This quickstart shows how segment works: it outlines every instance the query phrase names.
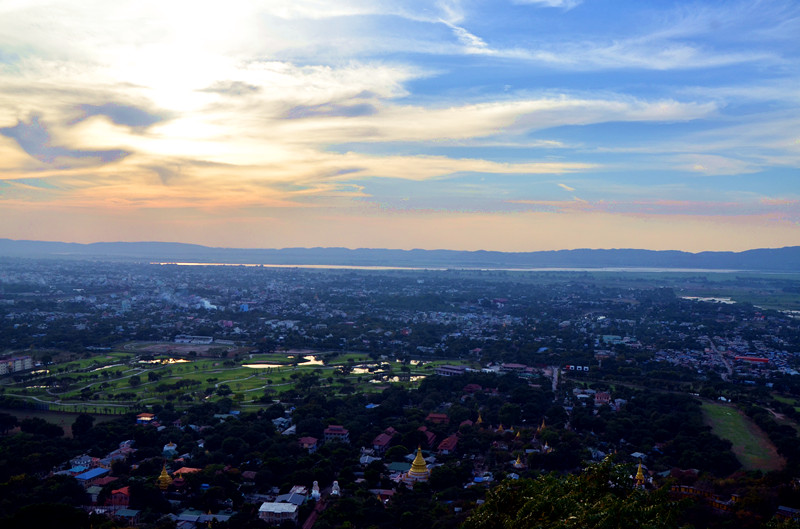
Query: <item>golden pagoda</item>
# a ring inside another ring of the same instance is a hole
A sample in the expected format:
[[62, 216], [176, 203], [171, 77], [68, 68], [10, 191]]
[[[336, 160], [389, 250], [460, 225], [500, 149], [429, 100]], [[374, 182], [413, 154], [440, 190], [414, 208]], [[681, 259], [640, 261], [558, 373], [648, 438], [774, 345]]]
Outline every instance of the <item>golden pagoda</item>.
[[540, 433], [545, 430], [546, 427], [545, 420], [543, 417], [542, 423], [537, 429], [537, 434]]
[[483, 423], [483, 421], [480, 410], [478, 416], [478, 417], [476, 421], [476, 424], [482, 425]]
[[519, 454], [516, 460], [513, 465], [515, 469], [522, 469], [526, 468], [526, 464], [522, 462], [521, 457]]
[[169, 475], [166, 469], [166, 466], [164, 462], [161, 473], [157, 479], [159, 488], [163, 491], [166, 491], [170, 484], [172, 484], [173, 480]]
[[416, 455], [408, 472], [405, 473], [402, 478], [403, 482], [409, 485], [413, 486], [414, 483], [419, 482], [426, 482], [430, 476], [430, 472], [422, 455], [421, 446], [419, 446]]
[[638, 469], [636, 475], [634, 479], [635, 484], [633, 485], [637, 488], [643, 488], [645, 484], [645, 478], [642, 465], [641, 460], [639, 462]]

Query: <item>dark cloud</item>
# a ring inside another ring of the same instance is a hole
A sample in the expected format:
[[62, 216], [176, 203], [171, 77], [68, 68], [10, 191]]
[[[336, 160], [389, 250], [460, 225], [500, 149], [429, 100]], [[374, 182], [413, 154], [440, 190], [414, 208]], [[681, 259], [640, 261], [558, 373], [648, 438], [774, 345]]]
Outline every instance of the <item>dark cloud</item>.
[[318, 116], [339, 117], [356, 117], [374, 115], [377, 111], [376, 107], [367, 103], [360, 103], [351, 105], [331, 104], [326, 104], [310, 106], [298, 106], [294, 107], [287, 112], [285, 117], [292, 119], [305, 118]]
[[226, 95], [237, 96], [242, 96], [259, 92], [260, 90], [259, 86], [252, 85], [237, 81], [219, 81], [204, 89], [200, 90], [202, 92], [218, 93]]
[[131, 153], [123, 150], [79, 150], [51, 145], [50, 140], [50, 135], [45, 124], [40, 121], [39, 116], [33, 115], [28, 122], [19, 121], [14, 127], [0, 128], [0, 134], [15, 140], [24, 151], [37, 160], [51, 164], [56, 162], [60, 165], [73, 165], [80, 160], [82, 165], [93, 159], [98, 163], [108, 163], [121, 159]]
[[157, 174], [163, 185], [169, 185], [174, 179], [180, 175], [180, 169], [173, 169], [161, 166], [157, 166], [147, 166], [147, 168], [151, 170]]
[[146, 128], [151, 126], [164, 120], [164, 116], [150, 112], [134, 106], [111, 103], [107, 103], [102, 105], [92, 105], [86, 104], [79, 107], [83, 115], [74, 122], [76, 123], [92, 116], [101, 115], [107, 117], [117, 124], [134, 128]]

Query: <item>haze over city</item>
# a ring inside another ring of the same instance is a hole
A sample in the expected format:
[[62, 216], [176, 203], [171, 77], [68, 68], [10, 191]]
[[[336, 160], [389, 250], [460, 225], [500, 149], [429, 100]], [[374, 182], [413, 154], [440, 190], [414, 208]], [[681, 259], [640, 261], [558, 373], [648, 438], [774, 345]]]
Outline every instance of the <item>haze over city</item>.
[[528, 251], [586, 247], [700, 250], [729, 250], [800, 245], [798, 43], [800, 6], [794, 2], [599, 2], [590, 0], [408, 1], [129, 2], [6, 1], [0, 4], [0, 238], [72, 241], [170, 241], [247, 248], [323, 246]]

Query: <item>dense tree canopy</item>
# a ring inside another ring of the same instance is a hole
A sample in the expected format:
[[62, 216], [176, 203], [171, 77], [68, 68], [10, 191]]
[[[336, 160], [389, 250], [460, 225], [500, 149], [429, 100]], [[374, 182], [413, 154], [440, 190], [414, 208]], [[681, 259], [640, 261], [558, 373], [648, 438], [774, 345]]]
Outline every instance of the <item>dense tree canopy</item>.
[[570, 528], [593, 529], [664, 529], [678, 527], [678, 506], [667, 498], [663, 490], [653, 492], [634, 489], [630, 468], [616, 465], [609, 459], [588, 468], [581, 474], [565, 476], [550, 474], [537, 478], [506, 482], [490, 492], [484, 505], [475, 510], [464, 525], [465, 529], [562, 529]]

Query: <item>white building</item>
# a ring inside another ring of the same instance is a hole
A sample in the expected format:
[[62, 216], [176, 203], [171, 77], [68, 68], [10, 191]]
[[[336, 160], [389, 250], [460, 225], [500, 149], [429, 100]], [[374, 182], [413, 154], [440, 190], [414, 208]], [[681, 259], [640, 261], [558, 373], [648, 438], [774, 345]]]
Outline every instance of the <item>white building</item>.
[[23, 356], [19, 357], [8, 357], [0, 359], [0, 375], [18, 372], [33, 369], [33, 359], [29, 356]]
[[285, 521], [289, 521], [297, 523], [298, 519], [297, 505], [290, 503], [264, 502], [259, 509], [259, 518], [269, 524], [278, 525]]

